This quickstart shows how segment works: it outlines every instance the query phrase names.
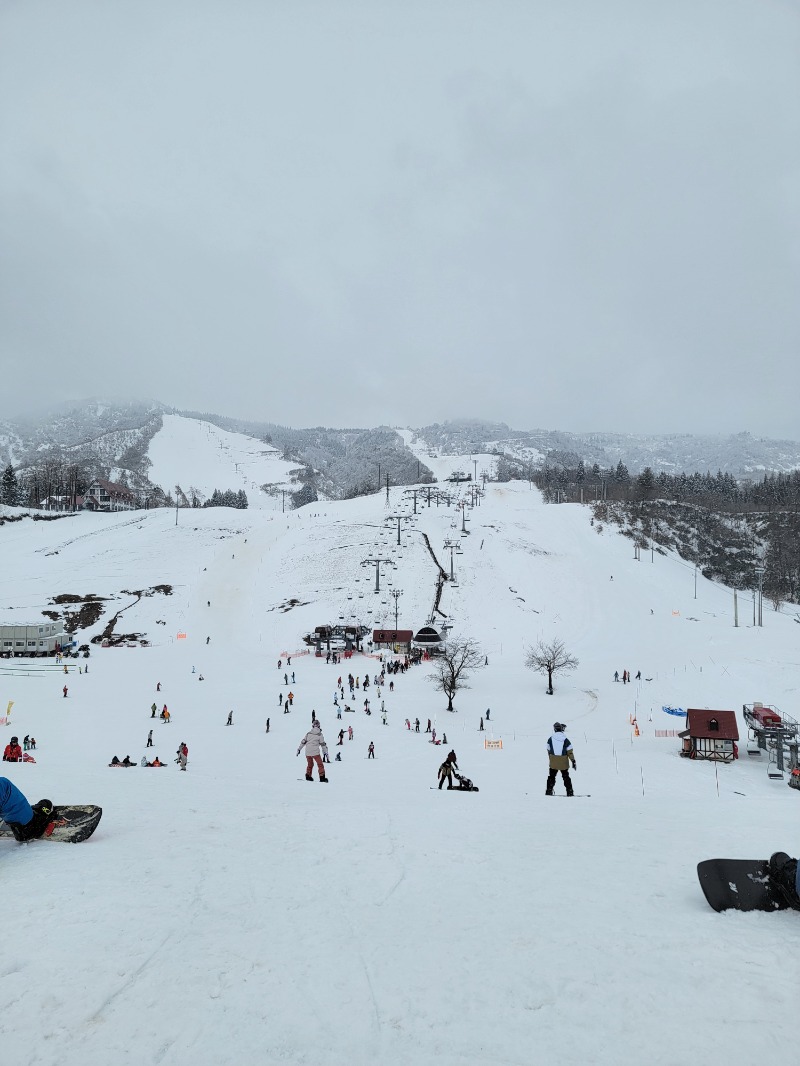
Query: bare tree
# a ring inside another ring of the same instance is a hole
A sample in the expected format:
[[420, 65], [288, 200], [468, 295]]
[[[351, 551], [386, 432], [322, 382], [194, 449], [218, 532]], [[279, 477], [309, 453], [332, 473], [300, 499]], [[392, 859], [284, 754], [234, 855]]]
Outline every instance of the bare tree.
[[579, 660], [567, 652], [562, 641], [558, 639], [554, 639], [548, 643], [540, 639], [535, 647], [528, 649], [526, 660], [526, 666], [540, 673], [547, 674], [548, 680], [547, 694], [553, 694], [553, 677], [556, 672], [567, 672], [575, 669], [579, 664]]
[[448, 711], [453, 711], [453, 701], [457, 692], [461, 689], [469, 687], [466, 683], [466, 679], [470, 672], [484, 665], [485, 657], [478, 643], [472, 638], [448, 641], [445, 645], [443, 653], [436, 657], [434, 671], [429, 678], [437, 690], [443, 692], [448, 698]]

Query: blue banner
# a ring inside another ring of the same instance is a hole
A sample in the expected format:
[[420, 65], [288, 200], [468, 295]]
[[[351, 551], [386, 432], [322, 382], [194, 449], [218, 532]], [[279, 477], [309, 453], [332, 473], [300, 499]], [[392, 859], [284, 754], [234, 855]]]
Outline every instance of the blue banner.
[[687, 712], [680, 708], [675, 708], [666, 706], [662, 706], [662, 711], [668, 714], [675, 716], [685, 716]]

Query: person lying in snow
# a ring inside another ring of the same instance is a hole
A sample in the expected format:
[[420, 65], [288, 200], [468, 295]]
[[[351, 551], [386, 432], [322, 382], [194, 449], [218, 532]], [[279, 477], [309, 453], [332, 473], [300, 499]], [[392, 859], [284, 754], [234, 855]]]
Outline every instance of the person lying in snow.
[[7, 823], [15, 838], [22, 842], [41, 837], [52, 820], [54, 806], [51, 800], [44, 799], [31, 806], [21, 791], [7, 778], [0, 777], [0, 818]]

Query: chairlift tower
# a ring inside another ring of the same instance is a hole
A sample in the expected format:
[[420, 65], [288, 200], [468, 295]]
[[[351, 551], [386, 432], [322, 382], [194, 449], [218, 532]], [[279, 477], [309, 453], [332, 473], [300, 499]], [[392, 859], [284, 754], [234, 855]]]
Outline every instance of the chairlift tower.
[[369, 557], [362, 561], [362, 566], [374, 564], [376, 568], [376, 576], [375, 593], [380, 593], [380, 568], [381, 562], [392, 566], [392, 560], [387, 558], [379, 557]]

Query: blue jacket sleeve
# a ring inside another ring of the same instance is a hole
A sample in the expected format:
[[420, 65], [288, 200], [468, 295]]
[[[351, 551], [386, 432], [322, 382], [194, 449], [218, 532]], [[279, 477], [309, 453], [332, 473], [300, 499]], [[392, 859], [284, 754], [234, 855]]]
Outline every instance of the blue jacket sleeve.
[[13, 822], [25, 825], [33, 818], [33, 811], [25, 796], [21, 792], [11, 781], [4, 777], [0, 777], [0, 817], [7, 822]]

